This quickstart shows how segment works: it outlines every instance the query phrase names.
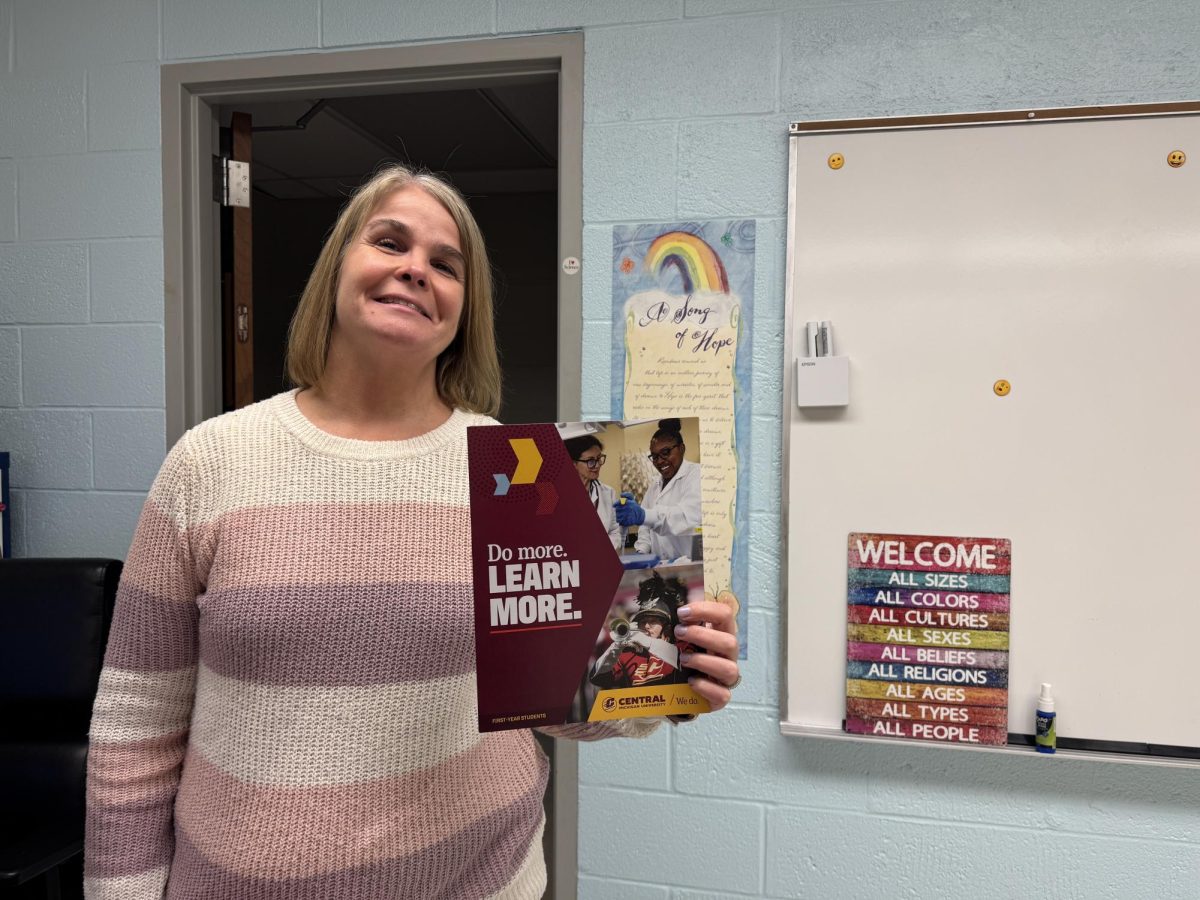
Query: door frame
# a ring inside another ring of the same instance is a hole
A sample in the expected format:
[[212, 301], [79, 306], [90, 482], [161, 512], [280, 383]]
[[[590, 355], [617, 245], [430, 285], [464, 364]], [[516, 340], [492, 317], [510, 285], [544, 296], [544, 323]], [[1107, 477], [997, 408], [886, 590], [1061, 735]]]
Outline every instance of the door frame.
[[[502, 79], [540, 78], [556, 73], [559, 85], [558, 224], [558, 259], [582, 258], [583, 35], [579, 31], [549, 34], [355, 50], [233, 58], [161, 65], [161, 92], [166, 440], [170, 447], [187, 429], [221, 412], [220, 302], [219, 217], [214, 214], [211, 158], [218, 153], [217, 107], [231, 103], [297, 99], [314, 95], [345, 96], [491, 85]], [[546, 845], [549, 880], [547, 898], [575, 900], [577, 893], [578, 843], [578, 748], [574, 741], [556, 741], [553, 745]], [[558, 421], [576, 421], [581, 417], [582, 281], [577, 269], [568, 275], [560, 266], [557, 273], [558, 297], [557, 405]]]
[[[558, 259], [582, 258], [582, 223], [583, 33], [572, 32], [522, 37], [167, 64], [161, 67], [162, 173], [164, 239], [166, 436], [169, 447], [189, 428], [221, 411], [219, 305], [210, 301], [219, 291], [217, 218], [213, 210], [211, 157], [217, 153], [216, 107], [230, 103], [296, 99], [312, 95], [347, 96], [493, 84], [498, 78], [559, 76]], [[578, 275], [558, 271], [558, 420], [577, 421], [580, 415], [582, 326], [582, 278]]]

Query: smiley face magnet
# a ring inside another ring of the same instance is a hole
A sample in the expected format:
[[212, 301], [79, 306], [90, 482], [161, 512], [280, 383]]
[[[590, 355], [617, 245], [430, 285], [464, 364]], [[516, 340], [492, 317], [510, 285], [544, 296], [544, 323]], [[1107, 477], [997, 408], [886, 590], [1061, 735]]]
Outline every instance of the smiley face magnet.
[[1180, 168], [1186, 163], [1186, 154], [1181, 150], [1172, 150], [1167, 157], [1167, 162], [1170, 167], [1175, 168]]
[[843, 155], [839, 153], [834, 153], [828, 156], [827, 163], [830, 169], [837, 170], [841, 169], [843, 166], [845, 161]]

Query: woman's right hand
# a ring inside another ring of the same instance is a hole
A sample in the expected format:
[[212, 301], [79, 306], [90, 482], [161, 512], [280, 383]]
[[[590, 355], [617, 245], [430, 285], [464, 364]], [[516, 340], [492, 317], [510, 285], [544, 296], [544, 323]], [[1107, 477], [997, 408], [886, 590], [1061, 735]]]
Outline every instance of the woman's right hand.
[[623, 528], [643, 524], [645, 520], [645, 511], [637, 502], [632, 494], [628, 492], [623, 492], [620, 500], [613, 504], [614, 512], [618, 522]]

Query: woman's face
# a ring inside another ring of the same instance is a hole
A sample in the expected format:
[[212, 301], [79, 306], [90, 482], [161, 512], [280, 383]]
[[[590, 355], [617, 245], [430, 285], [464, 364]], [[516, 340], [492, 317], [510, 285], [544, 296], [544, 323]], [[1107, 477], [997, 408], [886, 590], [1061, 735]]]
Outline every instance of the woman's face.
[[601, 447], [593, 446], [584, 451], [575, 462], [576, 469], [585, 485], [598, 480], [605, 456]]
[[333, 339], [347, 342], [357, 351], [369, 350], [377, 341], [384, 341], [422, 366], [432, 365], [455, 338], [464, 305], [466, 268], [457, 226], [447, 210], [432, 196], [416, 185], [407, 185], [382, 199], [345, 251], [337, 285]]
[[661, 638], [664, 628], [664, 622], [657, 617], [647, 616], [639, 624], [639, 628], [648, 636], [653, 639]]
[[670, 481], [678, 470], [683, 460], [684, 445], [670, 438], [664, 439], [656, 438], [650, 442], [650, 460], [661, 476], [664, 484]]

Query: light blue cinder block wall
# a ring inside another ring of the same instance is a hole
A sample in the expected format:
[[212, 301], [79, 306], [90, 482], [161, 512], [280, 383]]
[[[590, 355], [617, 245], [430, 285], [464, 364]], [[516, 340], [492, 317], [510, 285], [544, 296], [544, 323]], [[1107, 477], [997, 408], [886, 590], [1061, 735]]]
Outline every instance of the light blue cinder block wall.
[[1200, 772], [802, 741], [778, 736], [779, 391], [781, 367], [787, 124], [792, 120], [1200, 98], [1200, 8], [1191, 0], [590, 0], [0, 0], [0, 448], [14, 451], [17, 549], [21, 555], [124, 554], [142, 499], [164, 451], [158, 64], [176, 60], [583, 28], [586, 34], [584, 186], [585, 242], [584, 411], [606, 415], [611, 322], [608, 264], [612, 223], [729, 216], [758, 218], [751, 519], [750, 659], [733, 708], [704, 722], [667, 730], [644, 742], [611, 742], [582, 749], [579, 882], [584, 899], [705, 900], [716, 897], [932, 897], [1192, 898], [1200, 894]]

